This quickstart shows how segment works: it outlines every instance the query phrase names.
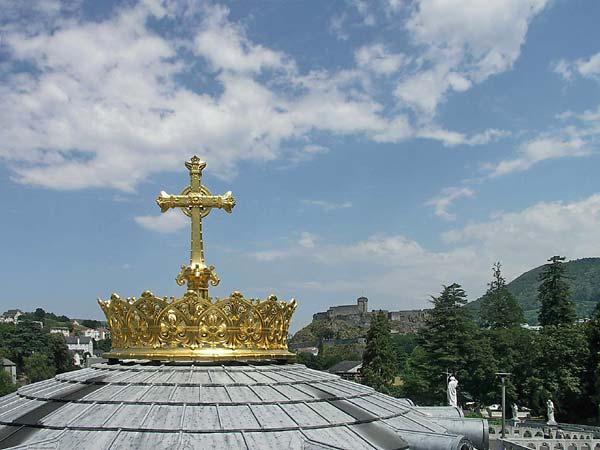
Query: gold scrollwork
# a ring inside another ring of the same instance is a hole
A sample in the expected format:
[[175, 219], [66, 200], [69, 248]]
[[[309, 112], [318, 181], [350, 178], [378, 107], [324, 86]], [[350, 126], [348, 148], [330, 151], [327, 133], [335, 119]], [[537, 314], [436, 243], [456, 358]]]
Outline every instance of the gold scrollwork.
[[108, 301], [98, 301], [106, 316], [112, 333], [113, 347], [109, 355], [129, 354], [134, 353], [136, 358], [155, 358], [157, 349], [161, 351], [160, 357], [166, 359], [179, 357], [182, 349], [188, 349], [193, 352], [189, 353], [191, 359], [203, 359], [201, 354], [195, 356], [194, 351], [211, 350], [211, 360], [220, 350], [224, 356], [241, 350], [245, 358], [259, 357], [276, 353], [280, 357], [287, 354], [287, 337], [290, 320], [296, 306], [296, 301], [283, 302], [272, 296], [265, 300], [245, 299], [241, 293], [235, 292], [228, 297], [216, 300], [212, 302], [196, 292], [188, 291], [182, 298], [169, 301], [165, 298], [159, 298], [148, 292], [144, 292], [139, 299], [131, 298], [124, 300], [114, 293]]

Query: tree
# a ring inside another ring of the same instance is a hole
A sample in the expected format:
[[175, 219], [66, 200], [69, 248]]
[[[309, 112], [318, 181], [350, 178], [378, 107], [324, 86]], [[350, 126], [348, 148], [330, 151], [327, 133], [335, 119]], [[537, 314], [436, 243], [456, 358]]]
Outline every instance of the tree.
[[46, 312], [41, 308], [36, 308], [35, 312], [33, 314], [34, 320], [41, 321], [46, 317]]
[[543, 412], [545, 408], [545, 403], [548, 398], [552, 399], [555, 404], [558, 417], [569, 420], [576, 420], [582, 412], [582, 406], [586, 404], [584, 379], [586, 364], [589, 358], [589, 352], [584, 327], [580, 325], [547, 325], [536, 336], [537, 342], [534, 347], [534, 353], [530, 353], [531, 363], [534, 368], [534, 376], [529, 383], [530, 407], [539, 412]]
[[483, 326], [489, 328], [514, 328], [525, 322], [522, 309], [513, 295], [511, 294], [506, 286], [506, 282], [501, 272], [501, 264], [498, 262], [493, 265], [493, 279], [488, 285], [488, 289], [482, 300], [480, 316]]
[[467, 302], [466, 294], [459, 283], [444, 287], [440, 295], [432, 298], [433, 307], [418, 335], [419, 344], [414, 350], [407, 362], [404, 377], [404, 393], [415, 400], [429, 404], [445, 402], [447, 381], [444, 373], [449, 370], [458, 378], [463, 396], [466, 394], [476, 401], [484, 401], [491, 390], [489, 386], [493, 386], [494, 360], [489, 341], [479, 331], [468, 310], [464, 306]]
[[45, 380], [53, 377], [56, 373], [56, 368], [46, 353], [40, 353], [36, 352], [31, 355], [24, 358], [24, 371], [31, 382], [35, 382]]
[[539, 321], [542, 326], [571, 324], [576, 320], [576, 314], [575, 307], [571, 297], [569, 285], [566, 280], [566, 270], [562, 263], [567, 258], [559, 256], [554, 256], [547, 261], [552, 264], [547, 264], [540, 276], [541, 283], [538, 289], [538, 300], [541, 304], [539, 315]]
[[81, 325], [87, 328], [97, 329], [98, 328], [102, 325], [101, 324], [98, 320], [87, 319], [83, 319], [85, 320], [82, 320]]
[[112, 340], [110, 337], [105, 339], [101, 339], [97, 341], [95, 347], [99, 350], [103, 351], [104, 352], [108, 352], [111, 350], [112, 344]]
[[600, 416], [600, 390], [600, 301], [596, 306], [590, 320], [586, 325], [586, 333], [588, 348], [590, 352], [586, 370], [586, 374], [585, 379], [587, 395], [590, 401], [589, 410], [591, 416]]
[[12, 383], [11, 375], [5, 371], [0, 369], [0, 397], [8, 394], [14, 392], [17, 388], [16, 384]]
[[61, 372], [73, 369], [72, 359], [68, 352], [67, 346], [63, 336], [58, 334], [51, 334], [43, 329], [42, 331], [38, 325], [27, 321], [17, 323], [19, 325], [0, 324], [0, 347], [6, 350], [6, 357], [15, 362], [19, 373], [24, 371], [25, 358], [29, 356], [33, 353], [42, 353], [46, 355], [56, 371]]
[[387, 392], [387, 390], [392, 383], [397, 370], [395, 363], [396, 357], [391, 338], [390, 324], [387, 318], [383, 313], [378, 313], [371, 321], [370, 327], [367, 333], [365, 351], [363, 354], [361, 374], [364, 383], [379, 391]]

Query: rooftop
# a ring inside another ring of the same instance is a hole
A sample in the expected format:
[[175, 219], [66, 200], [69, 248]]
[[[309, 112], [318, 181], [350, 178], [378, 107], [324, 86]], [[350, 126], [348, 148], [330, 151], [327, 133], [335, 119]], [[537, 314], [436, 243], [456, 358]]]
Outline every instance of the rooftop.
[[[98, 364], [86, 369], [61, 374], [52, 379], [25, 386], [13, 394], [0, 398], [0, 448], [76, 448], [99, 449], [140, 448], [211, 448], [262, 449], [274, 448], [323, 449], [449, 449], [464, 450], [472, 448], [463, 434], [451, 431], [429, 414], [418, 409], [408, 399], [398, 399], [381, 394], [366, 386], [343, 380], [335, 375], [310, 369], [298, 364], [253, 364], [215, 365], [167, 363], [162, 365], [136, 364]], [[483, 421], [474, 420], [481, 434]], [[470, 420], [456, 417], [462, 423]]]

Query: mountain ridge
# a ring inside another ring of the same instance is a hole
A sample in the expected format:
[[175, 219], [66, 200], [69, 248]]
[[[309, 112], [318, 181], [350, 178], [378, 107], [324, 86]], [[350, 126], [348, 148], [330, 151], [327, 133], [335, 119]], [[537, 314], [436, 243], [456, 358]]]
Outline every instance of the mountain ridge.
[[[565, 263], [567, 279], [571, 289], [572, 298], [575, 304], [578, 317], [589, 317], [596, 305], [600, 300], [600, 257], [590, 257], [571, 260]], [[531, 324], [537, 324], [537, 315], [539, 308], [537, 301], [537, 289], [539, 285], [539, 276], [546, 264], [544, 264], [522, 274], [507, 284], [507, 288], [515, 297], [523, 309], [526, 321]], [[483, 296], [467, 304], [468, 308], [478, 317]]]

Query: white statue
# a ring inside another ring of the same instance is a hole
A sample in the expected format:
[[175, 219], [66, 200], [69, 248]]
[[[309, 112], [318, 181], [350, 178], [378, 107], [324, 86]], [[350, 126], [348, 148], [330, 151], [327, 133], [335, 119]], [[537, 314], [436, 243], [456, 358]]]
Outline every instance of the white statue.
[[74, 363], [75, 366], [80, 367], [81, 365], [81, 358], [79, 354], [77, 353], [75, 353], [73, 357]]
[[512, 421], [514, 425], [518, 424], [520, 420], [519, 421], [518, 414], [518, 407], [516, 403], [513, 403], [511, 408], [512, 410]]
[[551, 399], [547, 399], [547, 413], [548, 419], [547, 424], [550, 425], [557, 425], [557, 422], [555, 421], [554, 412], [554, 405]]
[[448, 382], [447, 390], [447, 394], [448, 404], [451, 406], [457, 407], [458, 406], [457, 397], [457, 390], [458, 382], [456, 378], [452, 375], [451, 375]]

